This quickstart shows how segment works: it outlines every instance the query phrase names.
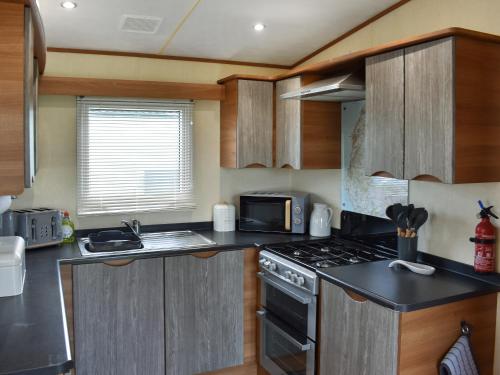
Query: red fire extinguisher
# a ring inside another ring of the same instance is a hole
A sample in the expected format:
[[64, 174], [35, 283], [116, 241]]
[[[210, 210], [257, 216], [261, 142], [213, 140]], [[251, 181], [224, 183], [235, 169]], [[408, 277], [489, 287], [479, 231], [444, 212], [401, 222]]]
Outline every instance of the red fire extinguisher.
[[481, 201], [478, 201], [481, 210], [478, 216], [481, 220], [479, 224], [476, 226], [475, 233], [475, 237], [469, 239], [475, 243], [474, 271], [480, 273], [488, 273], [495, 272], [496, 260], [496, 252], [495, 248], [496, 242], [496, 229], [490, 221], [490, 216], [499, 219], [491, 210], [494, 206], [485, 207]]

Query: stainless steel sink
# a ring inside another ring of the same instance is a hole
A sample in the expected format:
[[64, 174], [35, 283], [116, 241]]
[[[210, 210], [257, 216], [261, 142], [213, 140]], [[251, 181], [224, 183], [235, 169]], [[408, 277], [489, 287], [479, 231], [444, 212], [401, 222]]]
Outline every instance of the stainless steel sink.
[[87, 249], [88, 243], [88, 238], [82, 238], [78, 240], [78, 246], [83, 257], [88, 257], [135, 254], [165, 251], [171, 251], [195, 249], [214, 246], [217, 243], [195, 232], [188, 230], [183, 231], [158, 232], [150, 233], [144, 233], [140, 236], [142, 241], [142, 248], [120, 251], [92, 252]]

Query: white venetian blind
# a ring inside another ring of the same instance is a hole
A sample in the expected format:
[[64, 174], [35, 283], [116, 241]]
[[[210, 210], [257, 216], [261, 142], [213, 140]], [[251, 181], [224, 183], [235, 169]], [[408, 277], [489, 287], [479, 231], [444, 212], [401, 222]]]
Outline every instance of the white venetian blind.
[[83, 97], [77, 99], [77, 123], [78, 215], [87, 215], [193, 209], [195, 207], [193, 194], [192, 127], [193, 102], [175, 101]]

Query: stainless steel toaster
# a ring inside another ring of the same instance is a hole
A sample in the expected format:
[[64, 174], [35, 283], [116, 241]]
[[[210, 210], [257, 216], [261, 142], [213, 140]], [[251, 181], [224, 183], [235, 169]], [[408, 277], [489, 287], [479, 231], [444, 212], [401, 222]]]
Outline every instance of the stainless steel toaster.
[[24, 238], [27, 249], [54, 245], [61, 243], [63, 239], [62, 228], [62, 215], [61, 210], [45, 208], [38, 208], [34, 209], [9, 210], [0, 216], [0, 236], [18, 236]]

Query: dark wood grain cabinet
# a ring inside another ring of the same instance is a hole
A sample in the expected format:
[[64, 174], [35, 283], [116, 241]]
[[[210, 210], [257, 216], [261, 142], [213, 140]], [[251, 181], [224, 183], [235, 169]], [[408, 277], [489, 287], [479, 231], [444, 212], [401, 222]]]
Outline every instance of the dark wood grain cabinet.
[[275, 151], [276, 149], [275, 166], [279, 168], [284, 167], [290, 167], [294, 169], [341, 169], [341, 108], [340, 103], [291, 99], [280, 99], [281, 95], [288, 92], [297, 91], [308, 82], [308, 77], [297, 76], [276, 82], [275, 104], [276, 124]]
[[384, 375], [392, 375], [397, 373], [397, 359], [399, 324], [399, 313], [393, 310], [381, 306], [368, 300], [356, 300], [343, 289], [332, 284], [325, 282], [322, 284], [321, 311], [320, 370], [321, 375], [332, 374]]
[[75, 343], [75, 366], [78, 375], [165, 375], [165, 363], [164, 340], [165, 336], [164, 313], [164, 270], [162, 257], [135, 261], [122, 265], [110, 265], [103, 263], [96, 263], [73, 266], [74, 337]]
[[481, 374], [491, 375], [493, 371], [495, 332], [491, 328], [495, 326], [497, 303], [495, 293], [409, 312], [399, 312], [380, 305], [357, 294], [323, 280], [320, 289], [321, 308], [320, 313], [320, 332], [319, 375], [337, 375], [346, 374], [369, 375], [416, 375], [437, 373], [440, 361], [460, 335], [460, 324], [463, 319], [474, 329], [471, 339], [477, 365]]
[[244, 294], [243, 290], [244, 274], [244, 250], [218, 253], [214, 255], [205, 253], [165, 258], [165, 354], [167, 375], [185, 375], [202, 373], [240, 365], [244, 363]]
[[387, 175], [397, 178], [439, 181], [446, 183], [464, 183], [500, 181], [500, 160], [497, 156], [497, 151], [500, 146], [500, 74], [500, 46], [496, 43], [462, 37], [449, 37], [366, 58], [366, 98], [367, 102], [366, 125], [367, 130], [365, 172], [369, 175]]
[[237, 79], [225, 83], [225, 99], [221, 101], [221, 122], [220, 163], [221, 167], [230, 168], [261, 167], [272, 167], [273, 161], [273, 82], [252, 80], [245, 80]]
[[389, 175], [395, 178], [404, 179], [404, 149], [405, 145], [404, 136], [404, 109], [404, 50], [398, 50], [367, 58], [366, 62], [366, 127], [365, 146], [366, 150], [365, 171], [366, 175]]

